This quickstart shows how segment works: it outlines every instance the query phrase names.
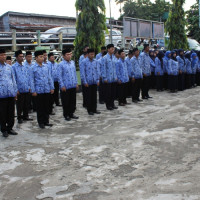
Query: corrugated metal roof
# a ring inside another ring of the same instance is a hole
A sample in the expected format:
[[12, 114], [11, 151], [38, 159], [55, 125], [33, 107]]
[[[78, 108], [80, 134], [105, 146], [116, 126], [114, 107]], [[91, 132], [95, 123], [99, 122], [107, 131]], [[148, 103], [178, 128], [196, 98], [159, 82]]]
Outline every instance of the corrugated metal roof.
[[1, 18], [6, 15], [11, 15], [24, 16], [28, 17], [28, 16], [32, 17], [30, 16], [34, 17], [38, 17], [51, 18], [56, 18], [65, 19], [69, 19], [76, 20], [76, 19], [75, 17], [61, 16], [51, 15], [39, 14], [31, 13], [27, 13], [15, 12], [9, 11], [0, 16], [0, 18]]

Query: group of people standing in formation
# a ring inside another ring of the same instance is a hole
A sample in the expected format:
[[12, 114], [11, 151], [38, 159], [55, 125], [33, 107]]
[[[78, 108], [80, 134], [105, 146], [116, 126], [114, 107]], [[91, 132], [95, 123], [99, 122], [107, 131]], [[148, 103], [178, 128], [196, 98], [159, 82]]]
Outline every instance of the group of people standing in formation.
[[[127, 57], [123, 49], [117, 50], [112, 43], [106, 47], [102, 47], [100, 53], [95, 56], [95, 50], [85, 46], [79, 61], [80, 74], [83, 98], [83, 107], [87, 108], [88, 115], [101, 114], [97, 109], [97, 91], [99, 91], [99, 104], [105, 104], [108, 110], [113, 110], [118, 108], [114, 103], [116, 99], [120, 106], [124, 106], [128, 103], [126, 98], [131, 98], [134, 103], [152, 98], [149, 94], [149, 89], [153, 88], [159, 91], [168, 90], [172, 92], [182, 91], [200, 84], [200, 52], [185, 52], [181, 49], [172, 51], [150, 51], [148, 44], [145, 43], [143, 53], [136, 48], [129, 51]], [[0, 121], [1, 131], [4, 137], [18, 134], [13, 130], [15, 113], [15, 103], [17, 110], [17, 118], [19, 125], [26, 121], [33, 121], [29, 116], [30, 109], [37, 112], [37, 121], [41, 130], [48, 126], [53, 126], [49, 122], [49, 115], [56, 115], [53, 111], [53, 105], [62, 106], [64, 118], [68, 121], [79, 118], [74, 114], [76, 109], [76, 93], [79, 89], [75, 63], [71, 60], [72, 56], [72, 49], [66, 49], [62, 51], [62, 62], [56, 63], [54, 54], [43, 51], [38, 51], [34, 52], [35, 60], [33, 63], [32, 52], [26, 52], [25, 59], [22, 50], [15, 51], [16, 61], [12, 66], [11, 57], [6, 57], [6, 53], [4, 49], [0, 49]], [[142, 98], [140, 100], [140, 91]]]

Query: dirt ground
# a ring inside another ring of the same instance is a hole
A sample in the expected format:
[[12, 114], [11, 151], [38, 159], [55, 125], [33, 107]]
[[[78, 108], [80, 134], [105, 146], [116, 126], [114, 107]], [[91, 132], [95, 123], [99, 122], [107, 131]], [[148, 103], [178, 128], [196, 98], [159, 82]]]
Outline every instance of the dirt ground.
[[30, 115], [34, 118], [34, 122], [27, 122], [21, 125], [16, 124], [15, 129], [19, 132], [19, 136], [10, 136], [6, 139], [0, 136], [0, 200], [106, 200], [200, 200], [200, 87], [175, 94], [166, 92], [160, 93], [151, 90], [150, 94], [155, 98], [136, 104], [131, 104], [114, 111], [107, 111], [104, 105], [98, 105], [101, 115], [89, 116], [83, 107], [81, 94], [77, 94], [78, 99], [76, 115], [81, 118], [67, 122], [62, 118], [62, 107], [55, 108], [56, 115], [50, 117], [54, 127], [43, 130], [39, 129], [36, 120], [36, 113]]

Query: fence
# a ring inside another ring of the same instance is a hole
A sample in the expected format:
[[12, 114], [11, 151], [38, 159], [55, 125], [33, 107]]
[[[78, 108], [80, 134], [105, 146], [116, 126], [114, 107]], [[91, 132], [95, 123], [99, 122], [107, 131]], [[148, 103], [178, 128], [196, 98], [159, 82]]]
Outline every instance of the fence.
[[[0, 47], [5, 47], [9, 48], [13, 51], [16, 51], [18, 48], [23, 47], [23, 48], [28, 47], [33, 48], [39, 46], [53, 46], [57, 48], [57, 50], [60, 50], [60, 52], [63, 48], [63, 46], [73, 46], [73, 42], [75, 38], [75, 34], [74, 36], [66, 37], [63, 38], [63, 34], [62, 32], [58, 34], [59, 33], [50, 33], [40, 32], [39, 30], [36, 32], [16, 32], [15, 28], [14, 30], [13, 28], [12, 32], [0, 32]], [[42, 42], [41, 38], [41, 34], [44, 35], [51, 35], [54, 37], [51, 37], [47, 40], [50, 42]]]

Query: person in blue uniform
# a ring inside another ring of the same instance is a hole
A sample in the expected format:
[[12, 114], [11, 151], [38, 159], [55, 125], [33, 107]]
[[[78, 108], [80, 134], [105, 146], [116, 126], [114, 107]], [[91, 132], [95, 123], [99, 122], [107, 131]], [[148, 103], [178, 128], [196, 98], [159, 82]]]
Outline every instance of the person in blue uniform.
[[198, 60], [198, 65], [196, 75], [196, 82], [197, 86], [200, 86], [200, 51], [197, 52]]
[[85, 57], [86, 53], [87, 55], [87, 49], [88, 51], [89, 47], [88, 45], [85, 45], [83, 49], [83, 54], [80, 56], [79, 61], [79, 65], [80, 65], [82, 61]]
[[172, 64], [171, 59], [171, 51], [167, 51], [165, 54], [165, 57], [163, 58], [164, 70], [166, 71], [167, 75], [167, 85], [169, 90], [172, 91], [171, 82], [172, 84], [172, 71], [171, 62]]
[[189, 52], [185, 54], [186, 69], [186, 89], [190, 89], [192, 85], [191, 84], [191, 77], [192, 73], [191, 62], [191, 52], [190, 54]]
[[99, 74], [98, 66], [98, 62], [95, 58], [94, 60], [95, 54], [95, 53], [94, 49], [88, 49], [88, 56], [81, 64], [81, 69], [80, 74], [81, 76], [81, 80], [85, 87], [86, 91], [86, 102], [87, 110], [89, 115], [100, 114], [100, 113], [97, 109], [97, 86], [99, 86], [100, 77]]
[[140, 59], [141, 59], [139, 55], [140, 55], [140, 51], [136, 48], [134, 50], [134, 55], [131, 59], [132, 70], [131, 74], [132, 80], [131, 80], [133, 84], [132, 87], [133, 87], [132, 92], [132, 101], [135, 103], [139, 103], [137, 102], [143, 101], [138, 97], [140, 97], [140, 93], [142, 85], [143, 76], [142, 71], [142, 69], [140, 65]]
[[128, 86], [127, 84], [129, 81], [128, 71], [127, 64], [125, 60], [126, 55], [123, 49], [121, 49], [118, 51], [119, 57], [119, 59], [116, 64], [116, 71], [118, 83], [118, 96], [119, 106], [125, 106], [127, 103], [126, 99], [127, 95]]
[[144, 50], [140, 55], [140, 65], [142, 69], [143, 74], [142, 91], [142, 98], [144, 99], [148, 99], [153, 97], [149, 96], [150, 79], [151, 73], [151, 69], [149, 53], [149, 44], [144, 44]]
[[10, 65], [11, 67], [12, 65], [12, 57], [11, 56], [7, 56], [6, 59], [6, 64]]
[[114, 51], [115, 49], [113, 44], [109, 44], [108, 46], [107, 44], [107, 52], [108, 52], [103, 58], [102, 63], [102, 78], [104, 85], [106, 96], [105, 95], [106, 106], [108, 110], [110, 110], [117, 109], [117, 108], [114, 103], [114, 101], [116, 97], [116, 85], [117, 81], [116, 68], [116, 59], [114, 55]]
[[101, 48], [101, 52], [96, 55], [96, 60], [99, 60], [103, 55], [105, 51], [106, 53], [106, 47], [104, 46], [102, 47]]
[[43, 51], [36, 51], [35, 53], [35, 57], [36, 61], [34, 65], [31, 70], [31, 89], [32, 95], [36, 97], [37, 118], [37, 120], [40, 128], [43, 129], [47, 126], [51, 127], [53, 125], [49, 123], [49, 103], [50, 95], [54, 93], [54, 86], [48, 66], [44, 63], [44, 58]]
[[178, 81], [179, 67], [177, 59], [177, 56], [176, 51], [172, 51], [171, 54], [171, 66], [172, 70], [171, 83], [171, 91], [173, 92], [177, 92], [178, 90]]
[[[87, 108], [86, 103], [87, 105], [86, 101], [86, 97], [87, 99], [86, 94], [86, 90], [84, 85], [81, 81], [82, 94], [83, 100], [83, 107], [86, 108]], [[81, 72], [81, 64], [88, 56], [88, 52], [84, 52], [83, 55], [82, 59], [79, 60], [79, 69]]]
[[[22, 125], [23, 121], [32, 121], [28, 114], [29, 108], [30, 94], [31, 90], [30, 73], [30, 68], [23, 64], [24, 56], [21, 50], [19, 50], [15, 52], [16, 62], [12, 67], [14, 72], [15, 78], [17, 84], [18, 92], [16, 104], [17, 106], [17, 115], [18, 123]], [[23, 112], [23, 116], [22, 114]]]
[[128, 55], [125, 60], [127, 66], [129, 78], [129, 81], [127, 85], [128, 85], [127, 92], [127, 97], [131, 97], [132, 95], [133, 86], [132, 79], [132, 75], [133, 67], [132, 69], [131, 59], [134, 55], [134, 54], [133, 50], [129, 50]]
[[4, 49], [0, 49], [0, 122], [1, 130], [3, 137], [7, 137], [10, 135], [17, 135], [17, 132], [16, 132], [12, 129], [14, 125], [14, 121], [15, 103], [15, 98], [17, 95], [17, 90], [18, 92], [17, 85], [15, 79], [13, 70], [11, 66], [5, 63], [6, 59], [6, 54]]
[[99, 94], [99, 102], [100, 104], [104, 104], [105, 102], [105, 92], [104, 85], [102, 79], [102, 72], [103, 58], [107, 53], [108, 52], [104, 51], [101, 58], [97, 60], [99, 61], [97, 61], [98, 63], [98, 68], [100, 80], [100, 84], [98, 88]]
[[150, 50], [149, 53], [150, 59], [151, 57], [150, 61], [151, 71], [150, 82], [150, 86], [153, 90], [154, 89], [156, 84], [155, 75], [155, 63], [156, 55], [157, 55], [155, 51]]
[[[27, 51], [25, 57], [25, 62], [22, 64], [25, 66], [29, 69], [29, 72], [35, 63], [31, 60], [33, 60], [32, 55], [33, 54], [29, 51]], [[29, 112], [31, 112], [33, 110], [34, 113], [36, 110], [36, 97], [33, 97], [31, 93], [29, 93]]]
[[192, 67], [191, 81], [192, 87], [196, 87], [196, 74], [198, 66], [198, 61], [197, 54], [196, 53], [192, 53], [191, 56], [191, 69]]
[[43, 55], [44, 59], [43, 64], [48, 64], [48, 55], [46, 50], [43, 50]]
[[165, 55], [161, 50], [157, 55], [156, 59], [155, 60], [155, 68], [156, 84], [156, 88], [158, 92], [163, 91], [164, 87], [164, 68], [163, 59]]
[[54, 88], [55, 88], [53, 96], [54, 104], [55, 102], [56, 106], [61, 106], [59, 98], [59, 90], [58, 75], [58, 65], [55, 60], [55, 57], [53, 53], [49, 53], [48, 56], [49, 61], [48, 64], [50, 68], [52, 76], [52, 78], [54, 82]]
[[177, 60], [179, 64], [179, 70], [178, 83], [178, 87], [180, 91], [183, 91], [185, 88], [185, 82], [186, 66], [184, 54], [184, 50], [183, 49], [179, 49], [178, 52]]
[[54, 115], [55, 113], [53, 111], [53, 106], [55, 102], [56, 106], [61, 106], [59, 100], [59, 91], [58, 74], [58, 65], [55, 61], [55, 57], [53, 53], [49, 53], [48, 56], [48, 64], [47, 64], [50, 71], [50, 73], [54, 83], [54, 92], [51, 96], [50, 103], [50, 115]]
[[59, 64], [58, 71], [58, 79], [59, 85], [61, 92], [61, 97], [63, 109], [63, 115], [65, 119], [65, 120], [69, 121], [72, 119], [77, 119], [79, 118], [75, 115], [74, 115], [76, 108], [76, 92], [79, 89], [77, 77], [75, 64], [74, 61], [71, 60], [72, 56], [72, 52], [71, 49], [64, 49], [62, 52], [63, 57], [63, 61]]

